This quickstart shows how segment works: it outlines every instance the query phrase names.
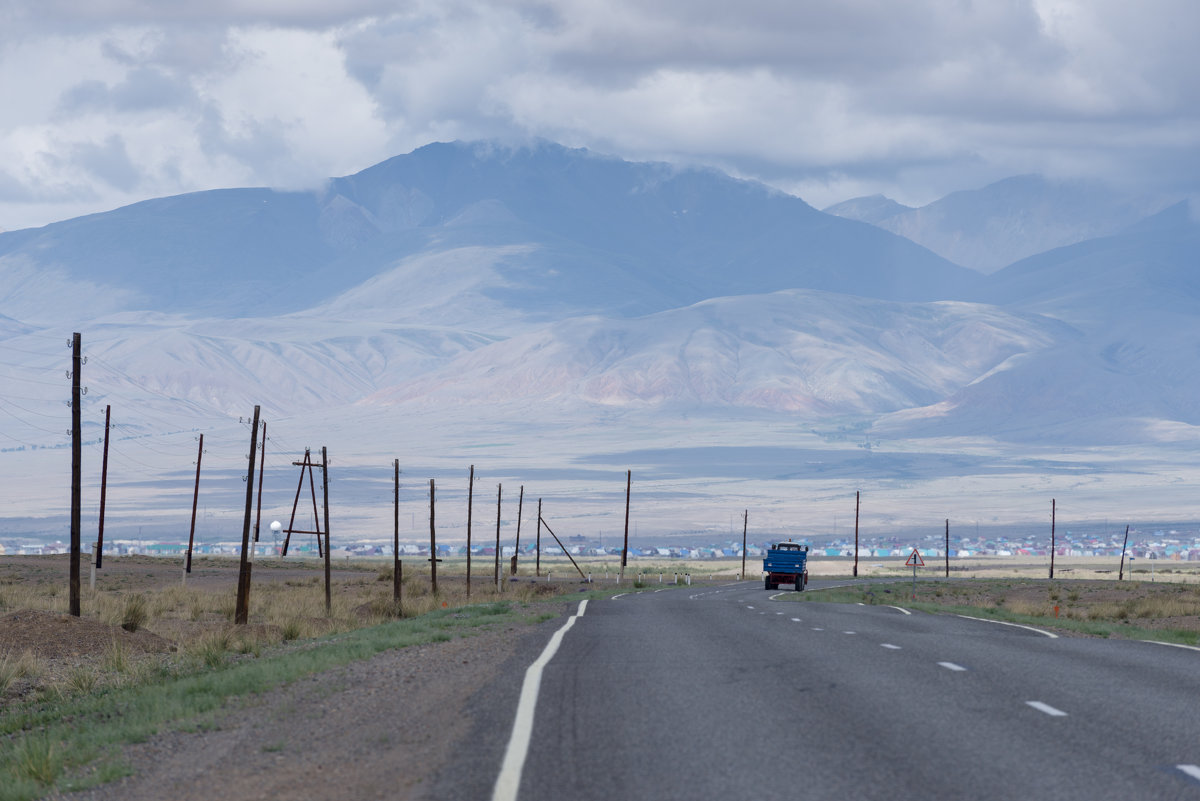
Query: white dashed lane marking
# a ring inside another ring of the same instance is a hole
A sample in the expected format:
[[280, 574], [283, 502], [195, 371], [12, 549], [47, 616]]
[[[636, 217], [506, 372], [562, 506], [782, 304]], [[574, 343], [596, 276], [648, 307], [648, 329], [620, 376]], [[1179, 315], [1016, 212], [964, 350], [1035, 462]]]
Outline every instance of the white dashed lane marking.
[[1182, 764], [1180, 765], [1176, 765], [1176, 768], [1196, 781], [1200, 781], [1200, 766], [1188, 764]]
[[1057, 709], [1049, 705], [1039, 701], [1027, 701], [1026, 704], [1050, 716], [1058, 717], [1067, 716], [1067, 713]]
[[938, 662], [937, 664], [949, 670], [959, 672], [965, 671], [968, 669], [964, 667], [951, 662]]
[[892, 650], [901, 650], [901, 646], [896, 645], [888, 643], [881, 643], [881, 647]]

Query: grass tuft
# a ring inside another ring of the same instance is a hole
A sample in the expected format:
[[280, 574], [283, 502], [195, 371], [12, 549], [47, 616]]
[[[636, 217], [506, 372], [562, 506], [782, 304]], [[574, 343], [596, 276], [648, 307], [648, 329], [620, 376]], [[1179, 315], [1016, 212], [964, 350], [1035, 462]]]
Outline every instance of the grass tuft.
[[61, 776], [64, 766], [62, 748], [45, 733], [24, 738], [15, 748], [13, 770], [17, 777], [34, 781], [42, 785], [51, 785]]
[[126, 597], [121, 619], [121, 626], [125, 631], [135, 632], [145, 624], [149, 616], [149, 610], [146, 598], [143, 594], [137, 593]]

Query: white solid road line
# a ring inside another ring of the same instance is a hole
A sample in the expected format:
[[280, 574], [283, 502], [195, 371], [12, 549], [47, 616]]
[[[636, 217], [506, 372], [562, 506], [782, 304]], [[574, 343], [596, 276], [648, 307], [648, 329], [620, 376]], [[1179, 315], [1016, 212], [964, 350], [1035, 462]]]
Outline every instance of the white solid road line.
[[908, 610], [901, 607], [895, 606], [888, 606], [888, 608], [894, 609], [899, 611], [906, 615], [911, 616], [912, 612]]
[[1200, 647], [1186, 645], [1182, 644], [1165, 642], [1161, 641], [1147, 640], [1144, 642], [1178, 648], [1196, 651], [1200, 651]]
[[620, 593], [613, 596], [611, 596], [610, 600], [615, 600], [628, 594], [629, 593]]
[[1194, 779], [1200, 782], [1200, 766], [1188, 764], [1175, 765], [1177, 769]]
[[1048, 715], [1056, 717], [1067, 716], [1067, 713], [1039, 701], [1027, 701], [1026, 704]]
[[988, 622], [1024, 629], [1040, 634], [1050, 638], [1059, 638], [1057, 634], [1033, 627], [1004, 621], [981, 618], [966, 615], [958, 614], [958, 617], [975, 621]]
[[949, 670], [957, 672], [963, 672], [968, 670], [964, 667], [951, 662], [938, 662], [937, 664]]
[[534, 717], [542, 673], [545, 667], [558, 650], [565, 634], [584, 613], [588, 601], [584, 600], [579, 603], [578, 611], [553, 635], [542, 653], [526, 671], [512, 731], [500, 772], [495, 785], [492, 797], [493, 801], [515, 801], [519, 788], [522, 770], [527, 754], [533, 727]]

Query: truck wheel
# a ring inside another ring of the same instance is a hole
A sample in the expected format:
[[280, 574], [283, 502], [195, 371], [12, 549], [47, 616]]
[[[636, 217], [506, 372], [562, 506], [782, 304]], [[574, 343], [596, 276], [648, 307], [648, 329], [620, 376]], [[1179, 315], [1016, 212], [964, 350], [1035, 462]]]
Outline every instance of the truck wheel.
[[764, 589], [766, 590], [770, 590], [771, 586], [769, 578], [764, 578]]
[[803, 575], [797, 575], [795, 582], [795, 591], [804, 591], [804, 580]]

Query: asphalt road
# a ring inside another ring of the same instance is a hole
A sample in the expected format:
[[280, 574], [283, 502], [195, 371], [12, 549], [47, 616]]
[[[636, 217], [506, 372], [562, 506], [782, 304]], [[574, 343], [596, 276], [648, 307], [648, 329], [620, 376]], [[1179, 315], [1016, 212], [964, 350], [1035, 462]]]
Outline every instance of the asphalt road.
[[[588, 602], [544, 666], [515, 796], [523, 801], [643, 799], [1089, 799], [1200, 799], [1200, 651], [1137, 642], [1048, 636], [1032, 629], [887, 607], [786, 602], [789, 591], [766, 592], [758, 581], [733, 585], [654, 590]], [[544, 632], [506, 668], [506, 677], [472, 700], [479, 720], [470, 743], [431, 789], [435, 797], [492, 798], [519, 705], [520, 676], [551, 638]], [[811, 589], [842, 582], [812, 580]]]

